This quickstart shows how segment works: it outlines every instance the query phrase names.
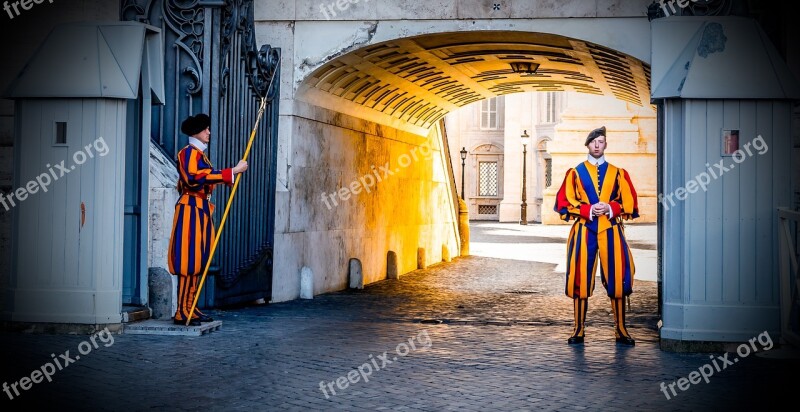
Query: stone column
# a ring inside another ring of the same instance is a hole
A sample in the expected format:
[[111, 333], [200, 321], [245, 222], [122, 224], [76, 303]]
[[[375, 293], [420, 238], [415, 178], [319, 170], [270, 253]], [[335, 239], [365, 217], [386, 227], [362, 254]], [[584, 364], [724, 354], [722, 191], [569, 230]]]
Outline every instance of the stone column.
[[[522, 163], [523, 149], [520, 137], [525, 129], [531, 137], [531, 141], [535, 142], [536, 137], [533, 128], [533, 102], [536, 96], [532, 93], [519, 93], [505, 95], [506, 109], [504, 136], [504, 197], [500, 205], [499, 214], [499, 222], [518, 222], [520, 218], [520, 212], [522, 185]], [[533, 151], [529, 143], [527, 165], [532, 166], [532, 155]], [[531, 184], [532, 168], [528, 167], [528, 193], [530, 193]]]

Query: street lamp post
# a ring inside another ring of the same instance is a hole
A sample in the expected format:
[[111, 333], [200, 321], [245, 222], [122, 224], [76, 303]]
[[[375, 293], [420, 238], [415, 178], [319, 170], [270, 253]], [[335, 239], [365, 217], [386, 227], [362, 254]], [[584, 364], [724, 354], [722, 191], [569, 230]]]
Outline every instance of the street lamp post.
[[460, 153], [460, 154], [462, 162], [462, 166], [461, 187], [461, 196], [462, 200], [465, 200], [464, 191], [464, 176], [465, 160], [467, 156], [467, 150], [463, 146], [460, 152]]
[[530, 140], [530, 137], [527, 133], [526, 129], [521, 136], [521, 140], [523, 145], [523, 160], [522, 183], [521, 210], [520, 225], [527, 225], [527, 221], [526, 184], [526, 166], [527, 150], [527, 146]]

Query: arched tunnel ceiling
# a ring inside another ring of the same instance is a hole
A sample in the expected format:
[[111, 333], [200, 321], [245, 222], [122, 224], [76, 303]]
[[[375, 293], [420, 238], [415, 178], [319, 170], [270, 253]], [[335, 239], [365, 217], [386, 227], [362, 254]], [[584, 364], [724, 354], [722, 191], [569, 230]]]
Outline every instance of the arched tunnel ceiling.
[[[298, 90], [298, 97], [308, 102], [335, 110], [363, 117], [369, 112], [379, 112], [382, 117], [427, 129], [447, 113], [467, 104], [498, 95], [530, 91], [570, 91], [609, 96], [643, 106], [650, 105], [650, 68], [640, 60], [597, 44], [550, 34], [519, 32], [459, 32], [428, 35], [391, 41], [367, 46], [330, 60], [308, 76]], [[510, 62], [532, 62], [540, 65], [534, 75], [520, 75], [511, 70]]]

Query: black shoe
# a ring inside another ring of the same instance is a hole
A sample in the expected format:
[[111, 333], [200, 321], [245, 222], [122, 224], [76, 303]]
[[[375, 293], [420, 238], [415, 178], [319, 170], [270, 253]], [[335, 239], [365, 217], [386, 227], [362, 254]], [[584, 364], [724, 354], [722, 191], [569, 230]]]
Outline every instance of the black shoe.
[[[201, 326], [201, 321], [198, 319], [193, 319], [189, 322], [188, 326]], [[174, 319], [174, 324], [183, 326], [187, 326], [185, 320], [182, 320]]]
[[584, 342], [584, 337], [582, 336], [571, 336], [570, 338], [569, 336], [567, 343], [571, 345], [574, 344], [583, 344]]
[[623, 336], [624, 337], [620, 337], [616, 338], [616, 343], [619, 344], [627, 346], [634, 346], [636, 341], [632, 338]]
[[213, 322], [214, 319], [204, 313], [203, 313], [198, 309], [196, 309], [194, 313], [194, 314], [200, 322]]

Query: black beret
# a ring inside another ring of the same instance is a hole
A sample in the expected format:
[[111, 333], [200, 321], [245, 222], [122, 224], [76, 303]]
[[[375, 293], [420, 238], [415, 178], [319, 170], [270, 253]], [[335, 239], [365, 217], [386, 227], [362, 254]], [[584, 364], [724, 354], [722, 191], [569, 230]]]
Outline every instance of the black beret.
[[194, 116], [189, 116], [182, 122], [181, 127], [181, 131], [188, 136], [192, 136], [201, 132], [210, 126], [210, 119], [208, 115], [201, 113]]
[[592, 130], [588, 135], [585, 142], [585, 146], [587, 145], [596, 138], [600, 136], [606, 137], [606, 130], [605, 126], [602, 126], [602, 127]]

